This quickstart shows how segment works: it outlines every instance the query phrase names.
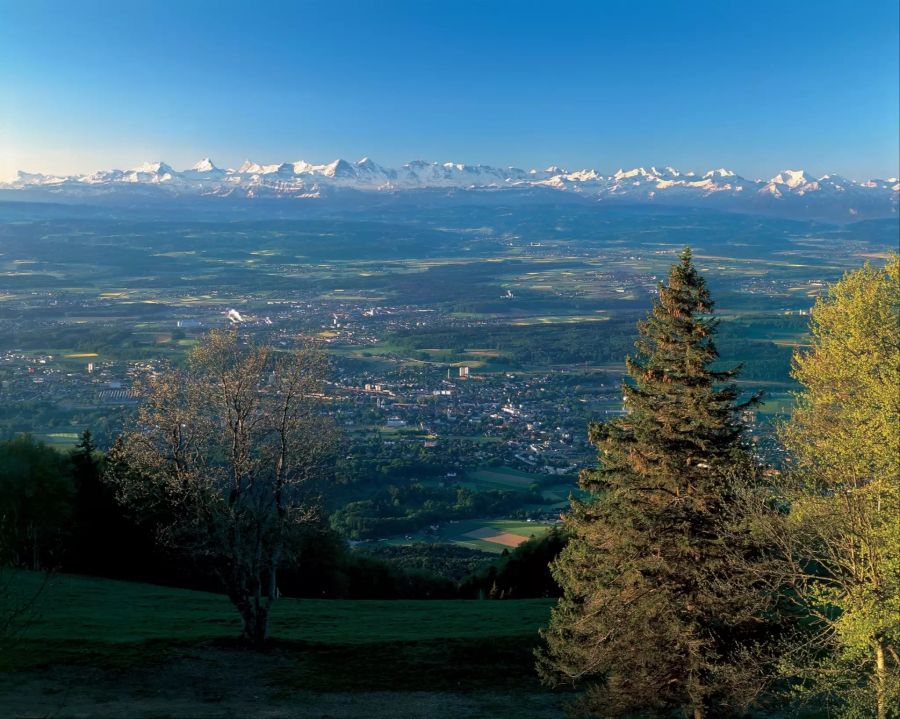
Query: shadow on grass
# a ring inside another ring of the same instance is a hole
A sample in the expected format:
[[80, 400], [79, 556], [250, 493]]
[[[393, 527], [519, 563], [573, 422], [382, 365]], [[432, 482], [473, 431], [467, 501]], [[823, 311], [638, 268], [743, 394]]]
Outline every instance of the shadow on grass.
[[498, 637], [490, 640], [455, 639], [412, 642], [387, 642], [362, 645], [329, 645], [292, 641], [274, 641], [269, 651], [288, 659], [269, 674], [271, 684], [286, 692], [297, 690], [325, 691], [375, 691], [389, 689], [396, 691], [484, 691], [547, 692], [537, 679], [534, 669], [533, 650], [535, 643], [532, 638], [515, 637], [507, 638]]

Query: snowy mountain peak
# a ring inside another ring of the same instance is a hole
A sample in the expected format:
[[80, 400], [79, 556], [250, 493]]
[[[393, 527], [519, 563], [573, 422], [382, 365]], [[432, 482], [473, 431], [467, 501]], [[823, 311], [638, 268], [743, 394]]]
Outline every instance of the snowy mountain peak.
[[343, 177], [352, 176], [354, 173], [354, 168], [350, 163], [342, 159], [338, 159], [323, 167], [322, 174], [329, 177]]
[[181, 196], [227, 196], [234, 201], [243, 199], [328, 200], [357, 197], [351, 193], [408, 193], [439, 190], [441, 198], [464, 195], [472, 199], [477, 192], [530, 193], [535, 196], [555, 192], [568, 194], [573, 201], [604, 203], [648, 203], [692, 207], [708, 206], [727, 211], [743, 211], [849, 219], [897, 216], [900, 185], [896, 178], [856, 181], [832, 174], [815, 179], [802, 170], [786, 170], [767, 180], [748, 180], [723, 167], [708, 171], [700, 177], [691, 172], [681, 172], [672, 167], [620, 169], [610, 176], [590, 168], [570, 172], [557, 166], [527, 171], [514, 167], [415, 160], [396, 168], [382, 167], [367, 157], [354, 162], [338, 159], [324, 165], [301, 161], [263, 165], [248, 159], [237, 170], [217, 168], [208, 156], [181, 173], [162, 161], [148, 162], [130, 170], [113, 169], [68, 176], [21, 172], [12, 181], [0, 184], [4, 198], [14, 191], [27, 191], [45, 197], [87, 202], [115, 202], [117, 198], [150, 197], [154, 192]]
[[770, 183], [784, 185], [792, 189], [816, 180], [808, 175], [802, 170], [785, 170], [780, 173], [769, 180]]
[[160, 160], [155, 162], [146, 162], [139, 166], [132, 169], [130, 172], [144, 174], [153, 174], [157, 175], [174, 174], [175, 172], [173, 168]]
[[196, 172], [210, 172], [214, 171], [218, 169], [214, 164], [209, 157], [206, 157], [194, 164], [190, 169]]
[[565, 174], [567, 180], [582, 182], [592, 182], [604, 179], [596, 170], [590, 169], [583, 170]]
[[639, 177], [653, 177], [657, 176], [655, 168], [652, 168], [652, 172], [648, 172], [643, 166], [626, 171], [620, 168], [612, 177], [617, 180], [629, 179]]

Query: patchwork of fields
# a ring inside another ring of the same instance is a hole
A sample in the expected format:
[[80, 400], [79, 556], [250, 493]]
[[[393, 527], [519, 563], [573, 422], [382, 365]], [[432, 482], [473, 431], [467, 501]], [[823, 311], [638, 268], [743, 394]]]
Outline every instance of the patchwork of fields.
[[496, 554], [515, 547], [533, 537], [543, 536], [554, 525], [537, 521], [506, 519], [472, 519], [470, 520], [454, 520], [425, 531], [393, 538], [378, 540], [378, 542], [399, 545], [409, 545], [422, 541], [447, 543]]
[[[327, 406], [344, 432], [347, 451], [333, 510], [358, 503], [341, 530], [352, 540], [440, 540], [497, 553], [540, 531], [564, 509], [578, 471], [596, 461], [586, 433], [589, 422], [609, 420], [622, 412], [621, 382], [625, 356], [634, 351], [635, 323], [645, 314], [677, 252], [688, 243], [716, 301], [720, 323], [717, 341], [722, 368], [743, 364], [740, 387], [747, 395], [764, 388], [766, 401], [744, 418], [762, 457], [778, 461], [773, 422], [791, 410], [790, 354], [806, 344], [810, 306], [844, 271], [882, 254], [896, 242], [896, 220], [841, 225], [665, 208], [649, 211], [575, 204], [512, 207], [374, 208], [346, 215], [290, 219], [109, 216], [88, 210], [0, 205], [0, 379], [4, 409], [0, 416], [0, 437], [28, 432], [60, 449], [70, 449], [83, 429], [90, 428], [99, 447], [108, 447], [134, 409], [132, 382], [179, 364], [207, 330], [236, 322], [247, 337], [283, 350], [314, 343], [334, 362]], [[454, 495], [458, 488], [483, 495], [481, 504]]]

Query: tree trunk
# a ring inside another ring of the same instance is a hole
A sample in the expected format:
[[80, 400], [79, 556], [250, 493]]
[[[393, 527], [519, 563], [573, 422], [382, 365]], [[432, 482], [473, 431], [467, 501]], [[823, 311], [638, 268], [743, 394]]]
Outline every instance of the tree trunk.
[[38, 540], [38, 533], [32, 524], [31, 532], [32, 538], [32, 565], [31, 569], [37, 572], [40, 568], [40, 550]]
[[693, 712], [693, 719], [704, 719], [703, 707], [699, 706], [695, 706]]
[[877, 712], [877, 719], [887, 719], [886, 694], [886, 681], [887, 683], [884, 647], [882, 643], [878, 642], [875, 647], [875, 658], [876, 660], [875, 673]]
[[243, 617], [243, 638], [255, 649], [260, 650], [264, 648], [267, 641], [269, 624], [269, 612], [268, 607], [264, 605], [257, 608], [251, 605], [242, 613]]

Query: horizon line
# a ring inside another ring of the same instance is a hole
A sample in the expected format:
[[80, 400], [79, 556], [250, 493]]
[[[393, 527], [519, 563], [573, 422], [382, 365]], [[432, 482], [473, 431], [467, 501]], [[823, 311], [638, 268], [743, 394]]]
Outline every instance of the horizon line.
[[[296, 160], [272, 162], [262, 162], [246, 157], [237, 167], [216, 165], [209, 155], [204, 155], [192, 165], [179, 170], [172, 164], [162, 159], [146, 160], [134, 166], [123, 166], [98, 167], [92, 170], [79, 172], [57, 172], [44, 170], [16, 169], [13, 175], [0, 178], [0, 183], [14, 181], [21, 173], [49, 177], [66, 178], [87, 176], [96, 172], [109, 171], [131, 172], [158, 163], [165, 165], [178, 173], [189, 172], [204, 161], [210, 162], [214, 168], [228, 172], [238, 173], [241, 165], [251, 163], [259, 167], [267, 167], [305, 163], [312, 168], [323, 168], [342, 161], [357, 166], [367, 161], [386, 169], [394, 169], [419, 162], [434, 166], [455, 166], [509, 170], [518, 170], [524, 172], [547, 172], [556, 171], [560, 174], [572, 174], [580, 172], [593, 171], [609, 178], [620, 172], [630, 172], [636, 170], [652, 171], [671, 170], [680, 175], [697, 175], [724, 170], [744, 179], [758, 181], [767, 181], [784, 172], [808, 172], [805, 168], [788, 166], [778, 170], [768, 176], [755, 177], [744, 175], [723, 164], [703, 170], [688, 169], [682, 170], [671, 164], [647, 164], [631, 166], [619, 165], [615, 171], [602, 171], [596, 166], [584, 165], [574, 169], [553, 163], [544, 167], [533, 165], [527, 168], [512, 164], [469, 163], [465, 162], [430, 160], [419, 158], [410, 159], [398, 165], [381, 164], [372, 159], [370, 155], [364, 155], [358, 160], [349, 160], [344, 157], [337, 157], [327, 162], [311, 162], [301, 158]], [[810, 176], [820, 179], [827, 177], [839, 176], [857, 182], [880, 179], [885, 180], [896, 180], [900, 175], [900, 166], [896, 175], [856, 177], [835, 171], [820, 173], [809, 172]]]

